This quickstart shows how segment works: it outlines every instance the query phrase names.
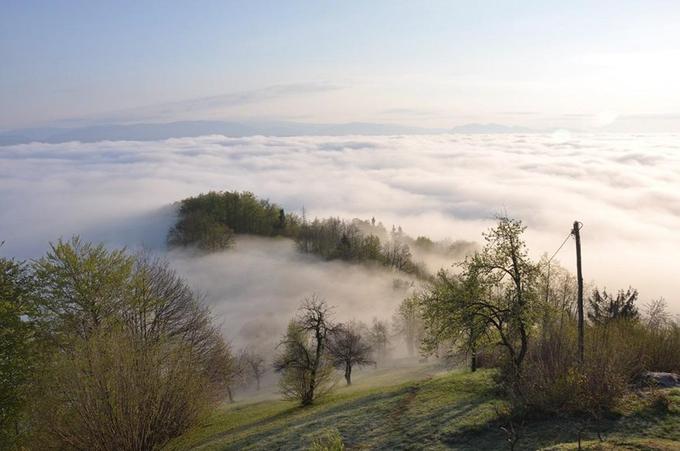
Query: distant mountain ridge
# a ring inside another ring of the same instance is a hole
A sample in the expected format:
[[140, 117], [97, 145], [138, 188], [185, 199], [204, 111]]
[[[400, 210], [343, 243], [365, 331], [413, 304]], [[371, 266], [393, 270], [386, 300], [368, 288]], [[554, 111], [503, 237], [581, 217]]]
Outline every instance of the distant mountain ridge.
[[328, 136], [361, 135], [371, 136], [384, 135], [461, 133], [530, 133], [534, 131], [526, 128], [496, 124], [468, 124], [447, 129], [441, 128], [426, 128], [393, 124], [356, 122], [336, 124], [322, 124], [287, 122], [252, 122], [196, 121], [181, 121], [164, 123], [108, 124], [69, 128], [50, 127], [17, 129], [0, 133], [0, 146], [28, 143], [32, 142], [59, 143], [74, 141], [87, 142], [128, 140], [133, 141], [150, 141], [174, 138], [193, 137], [216, 134], [234, 137], [242, 137], [258, 135], [275, 136]]
[[493, 123], [488, 123], [484, 124], [480, 123], [472, 123], [454, 127], [451, 131], [453, 133], [487, 134], [514, 133], [537, 133], [539, 131], [524, 127], [516, 126], [510, 126]]

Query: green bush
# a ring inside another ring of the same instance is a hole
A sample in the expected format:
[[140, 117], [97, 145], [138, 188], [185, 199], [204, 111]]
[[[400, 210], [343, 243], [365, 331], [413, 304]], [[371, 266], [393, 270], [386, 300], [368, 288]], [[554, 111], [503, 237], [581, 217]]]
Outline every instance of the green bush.
[[123, 450], [156, 449], [197, 423], [208, 407], [214, 406], [222, 398], [233, 375], [233, 358], [228, 345], [212, 322], [211, 315], [188, 286], [164, 261], [145, 254], [130, 255], [124, 250], [110, 250], [75, 238], [67, 242], [60, 241], [53, 245], [47, 255], [31, 264], [31, 275], [39, 288], [33, 297], [33, 309], [25, 315], [25, 322], [36, 325], [35, 341], [43, 348], [40, 370], [33, 375], [25, 410], [32, 449], [68, 449]]

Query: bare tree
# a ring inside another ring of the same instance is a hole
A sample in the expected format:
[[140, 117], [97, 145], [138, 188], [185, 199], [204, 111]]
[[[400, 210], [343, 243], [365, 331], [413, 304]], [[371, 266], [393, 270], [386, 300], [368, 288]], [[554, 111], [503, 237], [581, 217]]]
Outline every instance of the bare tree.
[[423, 329], [422, 316], [420, 310], [417, 296], [413, 295], [403, 300], [394, 315], [393, 324], [394, 332], [398, 335], [403, 336], [407, 347], [408, 355], [413, 356], [418, 345], [422, 337]]
[[353, 367], [372, 364], [375, 362], [371, 358], [372, 349], [369, 343], [362, 339], [358, 325], [352, 321], [338, 326], [331, 335], [327, 343], [328, 348], [336, 368], [344, 369], [344, 375], [347, 385], [351, 385], [351, 376]]
[[266, 370], [265, 360], [263, 356], [257, 352], [249, 348], [243, 349], [238, 359], [242, 361], [246, 375], [248, 378], [252, 377], [255, 381], [257, 390], [260, 391], [261, 379]]
[[329, 334], [335, 329], [331, 321], [331, 310], [323, 300], [315, 295], [304, 300], [296, 318], [289, 323], [288, 329], [280, 344], [283, 348], [275, 360], [274, 367], [276, 371], [282, 373], [280, 385], [284, 397], [291, 399], [298, 399], [303, 406], [313, 403], [314, 399], [329, 389], [332, 385], [333, 369], [332, 361], [326, 349], [326, 345]]
[[374, 318], [372, 324], [368, 331], [368, 339], [373, 352], [374, 362], [377, 367], [377, 361], [386, 358], [388, 353], [388, 346], [390, 342], [389, 333], [388, 334], [389, 328], [387, 322]]
[[386, 266], [392, 267], [398, 270], [406, 272], [413, 272], [413, 265], [411, 261], [412, 255], [410, 250], [407, 244], [403, 243], [396, 239], [394, 239], [385, 243], [382, 248], [382, 251]]
[[658, 298], [660, 299], [653, 300], [648, 303], [645, 308], [645, 320], [648, 326], [652, 329], [659, 329], [667, 326], [671, 321], [671, 317], [667, 309], [667, 304], [664, 298]]

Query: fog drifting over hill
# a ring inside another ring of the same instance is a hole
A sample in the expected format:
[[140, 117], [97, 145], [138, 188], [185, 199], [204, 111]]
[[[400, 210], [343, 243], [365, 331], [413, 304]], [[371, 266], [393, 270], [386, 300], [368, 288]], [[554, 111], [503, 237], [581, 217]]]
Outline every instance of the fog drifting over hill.
[[[549, 134], [376, 136], [231, 138], [212, 136], [145, 142], [116, 142], [44, 144], [38, 143], [0, 147], [0, 240], [5, 240], [1, 255], [29, 258], [44, 254], [50, 241], [76, 234], [112, 245], [146, 246], [162, 250], [166, 233], [174, 218], [171, 202], [209, 190], [248, 190], [300, 213], [304, 205], [308, 216], [374, 217], [389, 227], [400, 224], [409, 235], [425, 234], [433, 238], [477, 240], [500, 211], [524, 220], [528, 228], [527, 239], [534, 256], [553, 252], [565, 238], [575, 218], [583, 222], [584, 278], [614, 290], [632, 285], [640, 290], [642, 302], [664, 295], [675, 312], [680, 311], [680, 280], [676, 277], [675, 260], [680, 245], [680, 135], [572, 135], [565, 133]], [[247, 243], [232, 251], [244, 257], [215, 256], [188, 264], [185, 256], [171, 255], [177, 268], [214, 301], [238, 299], [239, 309], [248, 312], [247, 298], [256, 298], [265, 305], [276, 305], [276, 291], [285, 293], [282, 309], [271, 309], [270, 316], [293, 308], [290, 302], [309, 284], [311, 291], [321, 291], [308, 271], [298, 271], [290, 267], [307, 263], [280, 264], [282, 258], [295, 254], [278, 242], [269, 253], [262, 250], [262, 243]], [[365, 277], [353, 272], [325, 294], [331, 303], [340, 304], [334, 297], [351, 297], [343, 284]], [[385, 281], [378, 281], [361, 295], [378, 297], [392, 290]], [[573, 244], [569, 243], [556, 258], [573, 271]], [[319, 280], [346, 270], [325, 263]], [[241, 284], [246, 275], [254, 289]], [[214, 273], [215, 286], [205, 280]], [[372, 307], [361, 314], [376, 314]]]

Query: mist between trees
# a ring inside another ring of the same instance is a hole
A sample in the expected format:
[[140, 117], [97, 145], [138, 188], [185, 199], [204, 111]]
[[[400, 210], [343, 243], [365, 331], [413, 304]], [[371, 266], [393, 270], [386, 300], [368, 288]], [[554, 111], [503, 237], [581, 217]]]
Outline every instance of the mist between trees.
[[[71, 449], [132, 450], [155, 449], [194, 427], [220, 403], [278, 385], [280, 395], [307, 407], [342, 382], [349, 386], [356, 371], [389, 365], [393, 359], [405, 358], [415, 365], [425, 358], [449, 368], [467, 362], [471, 372], [480, 367], [498, 367], [497, 384], [509, 401], [508, 430], [515, 431], [522, 420], [530, 415], [576, 413], [598, 423], [621, 395], [644, 382], [648, 371], [680, 372], [680, 325], [667, 313], [662, 298], [639, 307], [637, 291], [632, 288], [615, 292], [590, 287], [584, 363], [577, 361], [574, 275], [546, 257], [532, 262], [523, 235], [525, 228], [520, 221], [504, 217], [484, 235], [483, 248], [467, 243], [435, 243], [425, 237], [411, 238], [395, 225], [390, 232], [376, 220], [309, 219], [292, 214], [249, 193], [222, 192], [185, 199], [180, 205], [178, 221], [167, 236], [170, 247], [194, 247], [189, 259], [216, 252], [229, 254], [236, 235], [248, 234], [294, 240], [297, 253], [316, 255], [318, 264], [329, 260], [353, 264], [358, 271], [388, 273], [394, 282], [394, 306], [381, 316], [348, 318], [337, 311], [344, 299], [328, 297], [320, 290], [301, 299], [287, 326], [276, 331], [274, 343], [255, 337], [236, 350], [222, 337], [223, 330], [201, 296], [162, 259], [142, 252], [135, 254], [73, 239], [54, 243], [43, 258], [26, 263], [0, 258], [0, 291], [3, 349], [0, 414], [0, 441], [18, 447]], [[454, 265], [433, 274], [413, 259], [416, 252], [449, 257]]]

